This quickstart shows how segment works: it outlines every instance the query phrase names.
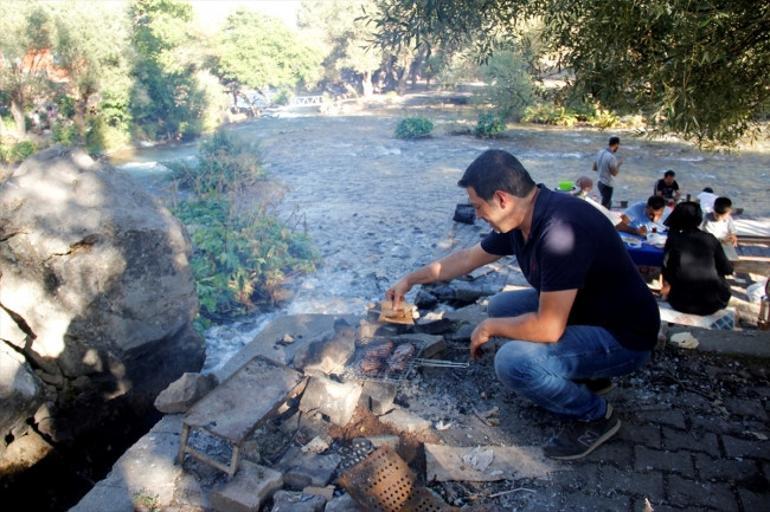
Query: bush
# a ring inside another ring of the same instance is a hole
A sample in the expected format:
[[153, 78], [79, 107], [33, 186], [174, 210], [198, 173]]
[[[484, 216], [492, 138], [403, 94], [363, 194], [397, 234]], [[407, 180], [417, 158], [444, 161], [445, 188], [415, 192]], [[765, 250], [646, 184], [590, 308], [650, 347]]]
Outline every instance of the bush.
[[474, 130], [474, 136], [482, 138], [492, 138], [496, 137], [506, 129], [506, 125], [502, 118], [498, 114], [492, 113], [481, 113], [479, 117], [477, 124]]
[[534, 87], [528, 71], [526, 61], [518, 54], [509, 50], [503, 50], [494, 53], [486, 64], [481, 67], [482, 76], [488, 85], [480, 97], [482, 101], [492, 105], [499, 114], [502, 119], [520, 119], [526, 108], [534, 102]]
[[12, 165], [20, 162], [33, 154], [37, 148], [34, 143], [27, 141], [18, 142], [0, 141], [0, 163]]
[[231, 133], [221, 129], [202, 141], [199, 146], [200, 159], [198, 163], [184, 162], [186, 161], [163, 163], [172, 170], [172, 179], [176, 181], [179, 187], [193, 189], [197, 195], [201, 195], [225, 193], [243, 186], [252, 184], [263, 177], [264, 171], [253, 148]]
[[541, 124], [572, 127], [579, 121], [575, 114], [564, 107], [558, 106], [551, 103], [542, 103], [527, 108], [522, 119], [523, 121]]
[[274, 293], [288, 272], [308, 272], [314, 270], [316, 256], [306, 235], [289, 229], [274, 217], [262, 212], [250, 218], [244, 218], [233, 215], [228, 201], [222, 198], [198, 199], [181, 203], [174, 212], [189, 230], [193, 245], [193, 255], [191, 265], [201, 306], [201, 315], [209, 321], [244, 314], [259, 304], [273, 304]]
[[429, 136], [433, 129], [433, 123], [428, 119], [420, 117], [409, 117], [401, 120], [398, 124], [395, 131], [395, 137], [402, 139], [415, 139]]
[[52, 138], [53, 142], [61, 144], [65, 146], [73, 146], [78, 140], [77, 128], [73, 124], [58, 123], [52, 127]]

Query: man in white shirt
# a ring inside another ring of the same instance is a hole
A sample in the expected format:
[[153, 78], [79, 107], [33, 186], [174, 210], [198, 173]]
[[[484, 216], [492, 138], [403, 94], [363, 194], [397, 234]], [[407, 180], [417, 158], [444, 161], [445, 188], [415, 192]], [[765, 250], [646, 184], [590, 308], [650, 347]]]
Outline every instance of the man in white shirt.
[[705, 187], [701, 193], [697, 197], [699, 203], [704, 214], [710, 213], [713, 209], [714, 202], [719, 196], [713, 193], [713, 189], [710, 187]]
[[735, 249], [737, 245], [737, 232], [731, 216], [732, 208], [732, 203], [730, 199], [726, 197], [718, 197], [713, 204], [713, 211], [705, 215], [701, 228], [704, 231], [710, 233], [721, 242], [725, 254], [729, 260], [734, 261], [739, 258]]

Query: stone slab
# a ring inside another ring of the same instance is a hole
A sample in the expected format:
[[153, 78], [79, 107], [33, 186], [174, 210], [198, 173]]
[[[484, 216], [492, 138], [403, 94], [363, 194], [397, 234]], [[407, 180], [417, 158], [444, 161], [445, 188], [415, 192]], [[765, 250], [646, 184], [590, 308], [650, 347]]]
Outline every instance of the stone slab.
[[770, 331], [749, 330], [743, 331], [716, 331], [692, 328], [690, 331], [699, 342], [697, 350], [702, 351], [722, 354], [739, 355], [770, 359]]
[[209, 499], [212, 508], [218, 512], [257, 512], [264, 501], [283, 485], [283, 479], [281, 473], [266, 467], [246, 461], [242, 461], [234, 478], [212, 492]]
[[[331, 339], [335, 333], [334, 325], [337, 318], [333, 315], [315, 314], [302, 314], [279, 317], [266, 326], [255, 338], [232, 357], [219, 369], [215, 372], [221, 383], [225, 380], [257, 355], [261, 355], [284, 364], [290, 364], [297, 349], [305, 344], [324, 339]], [[294, 339], [294, 343], [286, 345], [276, 343], [287, 335]]]
[[524, 478], [547, 478], [553, 471], [553, 465], [545, 459], [541, 449], [536, 447], [496, 446], [458, 447], [425, 443], [425, 448], [427, 481], [486, 481], [509, 480]]
[[328, 484], [341, 461], [341, 456], [335, 453], [323, 454], [302, 453], [300, 448], [292, 447], [286, 452], [275, 468], [283, 472], [285, 484], [288, 488], [299, 491], [309, 486], [323, 487]]
[[303, 382], [303, 376], [298, 372], [258, 355], [243, 367], [229, 379], [221, 384], [192, 407], [184, 417], [184, 422], [192, 427], [201, 428], [217, 436], [238, 444], [252, 431], [256, 424], [276, 410]]
[[393, 409], [397, 390], [395, 384], [370, 381], [366, 381], [363, 385], [361, 396], [361, 400], [366, 408], [370, 410], [376, 415], [380, 415], [385, 414]]
[[309, 382], [302, 396], [299, 406], [300, 411], [307, 413], [317, 411], [329, 417], [330, 421], [340, 426], [345, 426], [350, 420], [360, 399], [362, 391], [362, 384], [353, 382], [345, 383], [339, 383], [323, 377], [312, 377]]
[[379, 417], [380, 421], [385, 424], [402, 433], [419, 433], [427, 431], [432, 427], [431, 422], [417, 415], [403, 409], [396, 409], [384, 415]]

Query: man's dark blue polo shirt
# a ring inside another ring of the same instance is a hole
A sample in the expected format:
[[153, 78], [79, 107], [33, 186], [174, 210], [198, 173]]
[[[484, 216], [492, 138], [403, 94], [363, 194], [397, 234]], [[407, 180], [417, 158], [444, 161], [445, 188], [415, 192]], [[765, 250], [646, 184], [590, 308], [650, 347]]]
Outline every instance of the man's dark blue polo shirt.
[[520, 230], [516, 229], [506, 233], [489, 233], [480, 244], [484, 251], [497, 255], [515, 255], [526, 279], [539, 292], [545, 292], [578, 289], [577, 295], [569, 316], [568, 325], [589, 325], [607, 328], [624, 347], [635, 350], [651, 350], [656, 343], [660, 320], [657, 303], [639, 273], [615, 229], [604, 215], [586, 201], [539, 186], [539, 192], [536, 198], [530, 235], [526, 242]]

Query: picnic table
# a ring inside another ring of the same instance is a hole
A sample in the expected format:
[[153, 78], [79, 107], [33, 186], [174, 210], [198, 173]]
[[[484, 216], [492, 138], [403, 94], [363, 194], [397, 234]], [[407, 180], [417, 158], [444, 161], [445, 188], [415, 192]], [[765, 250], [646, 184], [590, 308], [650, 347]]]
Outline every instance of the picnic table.
[[620, 233], [621, 237], [628, 252], [634, 262], [637, 266], [658, 267], [662, 267], [664, 254], [663, 247], [648, 243], [644, 237], [627, 233]]

